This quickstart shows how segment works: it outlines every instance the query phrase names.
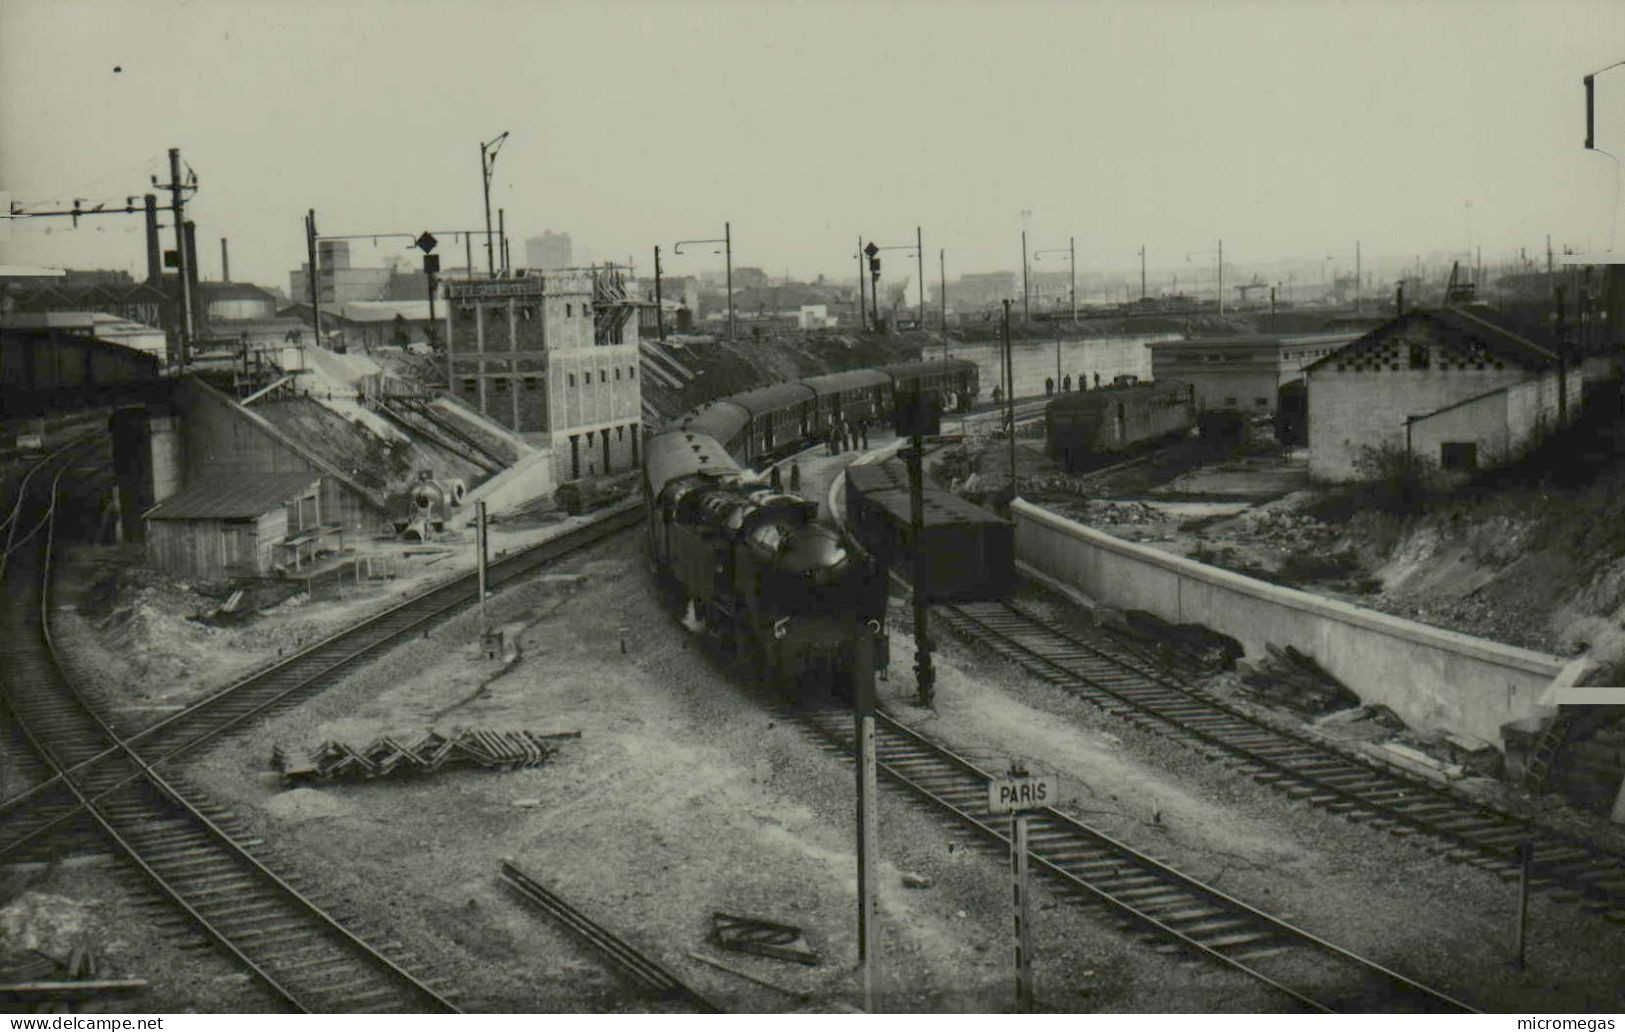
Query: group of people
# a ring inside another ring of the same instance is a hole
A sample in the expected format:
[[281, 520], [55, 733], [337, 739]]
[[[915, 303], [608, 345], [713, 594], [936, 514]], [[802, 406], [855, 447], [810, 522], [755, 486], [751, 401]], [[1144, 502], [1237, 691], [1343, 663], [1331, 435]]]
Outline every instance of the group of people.
[[[1070, 374], [1066, 374], [1061, 381], [1061, 389], [1062, 393], [1071, 392], [1073, 388], [1073, 381]], [[1080, 373], [1078, 379], [1078, 390], [1089, 390], [1088, 374]], [[1045, 386], [1045, 395], [1052, 395], [1055, 391], [1055, 381], [1053, 377], [1046, 377]], [[1097, 371], [1094, 375], [1094, 389], [1101, 389], [1101, 376]]]
[[867, 420], [859, 420], [855, 427], [844, 419], [832, 419], [826, 429], [824, 435], [824, 441], [827, 455], [837, 455], [846, 450], [861, 448], [866, 450], [868, 446], [867, 433]]

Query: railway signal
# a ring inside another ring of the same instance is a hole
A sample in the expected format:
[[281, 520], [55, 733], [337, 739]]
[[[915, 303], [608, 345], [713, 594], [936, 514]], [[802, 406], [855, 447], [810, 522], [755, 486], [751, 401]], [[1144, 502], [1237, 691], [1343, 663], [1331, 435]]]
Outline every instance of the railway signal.
[[1027, 817], [1030, 812], [1048, 807], [1058, 797], [1059, 781], [1053, 776], [1033, 776], [1019, 763], [1013, 763], [1006, 775], [990, 780], [988, 787], [988, 809], [990, 813], [1007, 813], [1011, 815], [1010, 854], [1014, 908], [1015, 953], [1018, 1013], [1031, 1013], [1033, 1000], [1028, 892], [1028, 848]]

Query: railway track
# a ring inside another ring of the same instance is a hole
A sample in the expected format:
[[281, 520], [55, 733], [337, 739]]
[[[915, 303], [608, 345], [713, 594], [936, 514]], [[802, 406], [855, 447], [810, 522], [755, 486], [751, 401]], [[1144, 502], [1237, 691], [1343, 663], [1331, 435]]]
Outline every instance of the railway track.
[[1207, 755], [1231, 763], [1253, 779], [1349, 819], [1425, 845], [1450, 860], [1484, 869], [1511, 880], [1521, 867], [1514, 853], [1523, 842], [1533, 846], [1532, 884], [1554, 898], [1573, 901], [1616, 922], [1625, 922], [1625, 857], [1598, 849], [1580, 839], [1344, 754], [1323, 743], [1261, 722], [1210, 694], [1184, 683], [1143, 655], [1101, 630], [1081, 631], [1056, 627], [1018, 604], [1004, 601], [937, 606], [934, 612], [954, 631], [987, 647], [1031, 673], [1144, 728], [1185, 742]]
[[[1309, 1011], [1471, 1013], [1470, 1006], [1280, 920], [1164, 864], [1055, 809], [1047, 808], [1028, 818], [1030, 864], [1072, 901], [1102, 907], [1159, 941], [1170, 942], [1265, 983]], [[988, 772], [882, 713], [875, 714], [876, 751], [880, 773], [957, 824], [972, 831], [991, 844], [1009, 846], [1009, 817], [986, 812]], [[795, 711], [789, 714], [839, 751], [853, 752], [852, 717], [845, 711]]]
[[499, 874], [504, 883], [529, 903], [561, 924], [573, 934], [600, 953], [608, 962], [647, 993], [665, 1001], [682, 1004], [702, 1013], [722, 1013], [722, 1009], [682, 982], [674, 975], [533, 879], [511, 861], [503, 860]]
[[[256, 720], [285, 710], [337, 682], [365, 658], [421, 632], [478, 599], [477, 574], [470, 573], [427, 591], [325, 639], [190, 706], [95, 752], [74, 757], [67, 769], [78, 778], [128, 752], [149, 767], [166, 764], [215, 739], [245, 730]], [[60, 775], [19, 796], [0, 802], [0, 862], [43, 839], [81, 811], [83, 802], [72, 796]], [[521, 579], [541, 567], [638, 523], [642, 509], [632, 507], [616, 511], [593, 523], [499, 559], [488, 566], [487, 587], [493, 590]]]
[[42, 463], [36, 476], [21, 488], [6, 536], [6, 551], [0, 576], [7, 603], [0, 611], [0, 670], [7, 705], [30, 744], [56, 770], [56, 783], [82, 807], [104, 836], [204, 932], [295, 1010], [314, 1012], [455, 1012], [453, 1004], [382, 950], [366, 942], [255, 856], [230, 830], [230, 816], [192, 799], [126, 748], [77, 695], [58, 667], [45, 618], [49, 605], [49, 580], [61, 483], [76, 449], [68, 449]]
[[[6, 605], [0, 606], [0, 683], [15, 726], [49, 767], [52, 775], [28, 791], [0, 802], [0, 858], [10, 859], [71, 822], [88, 821], [198, 927], [294, 1009], [312, 1012], [456, 1012], [456, 1007], [435, 987], [406, 970], [396, 944], [371, 945], [288, 878], [273, 871], [233, 816], [209, 805], [187, 782], [154, 767], [321, 689], [364, 657], [460, 607], [477, 595], [472, 574], [424, 593], [232, 686], [130, 738], [121, 738], [79, 696], [59, 668], [48, 625], [50, 571], [61, 482], [77, 451], [65, 447], [41, 462], [19, 488], [15, 503], [0, 526], [6, 548], [0, 567]], [[491, 567], [488, 582], [497, 586], [636, 521], [635, 509], [509, 557]]]

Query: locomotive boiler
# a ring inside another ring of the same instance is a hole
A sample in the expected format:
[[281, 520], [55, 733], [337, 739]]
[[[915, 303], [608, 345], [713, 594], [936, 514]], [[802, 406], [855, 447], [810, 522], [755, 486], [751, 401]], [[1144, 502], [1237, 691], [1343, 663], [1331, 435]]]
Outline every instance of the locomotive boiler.
[[720, 442], [709, 436], [677, 428], [654, 436], [646, 444], [644, 474], [651, 556], [658, 575], [698, 630], [713, 638], [763, 680], [805, 701], [822, 702], [871, 691], [874, 673], [886, 666], [885, 612], [887, 589], [883, 568], [870, 553], [830, 525], [817, 521], [817, 504], [774, 490], [743, 472]]

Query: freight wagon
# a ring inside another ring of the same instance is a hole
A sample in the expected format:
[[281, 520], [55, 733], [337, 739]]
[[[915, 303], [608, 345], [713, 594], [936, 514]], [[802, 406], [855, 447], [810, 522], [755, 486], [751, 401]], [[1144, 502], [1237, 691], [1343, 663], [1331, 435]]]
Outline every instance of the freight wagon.
[[1117, 455], [1144, 444], [1188, 433], [1197, 423], [1193, 388], [1188, 384], [1177, 381], [1160, 381], [1152, 383], [1118, 386], [1061, 395], [1047, 404], [1045, 418], [1046, 452], [1071, 473], [1099, 465]]
[[846, 468], [846, 514], [850, 533], [886, 565], [912, 576], [916, 548], [924, 555], [924, 583], [919, 586], [923, 597], [933, 601], [987, 599], [1009, 594], [1014, 588], [1014, 524], [950, 492], [926, 478], [923, 494], [923, 529], [917, 543], [911, 521], [911, 503], [907, 470], [903, 461], [894, 459], [881, 463], [853, 465]]

